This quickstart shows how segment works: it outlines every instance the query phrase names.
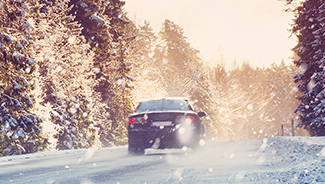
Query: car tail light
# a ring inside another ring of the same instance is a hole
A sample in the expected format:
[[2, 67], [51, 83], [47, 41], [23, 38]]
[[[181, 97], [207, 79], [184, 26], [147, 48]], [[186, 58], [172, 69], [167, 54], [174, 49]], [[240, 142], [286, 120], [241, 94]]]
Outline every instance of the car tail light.
[[185, 116], [178, 116], [176, 119], [177, 122], [181, 122], [184, 117]]
[[130, 121], [131, 124], [134, 124], [135, 123], [135, 119], [133, 118], [131, 118]]
[[147, 123], [147, 120], [143, 117], [136, 117], [132, 118], [129, 120], [131, 124], [138, 124]]
[[181, 123], [185, 122], [189, 122], [189, 123], [193, 122], [195, 118], [193, 117], [195, 116], [189, 116], [181, 115], [176, 117], [176, 122]]
[[189, 121], [194, 121], [194, 117], [192, 116], [187, 117], [191, 120]]
[[139, 118], [140, 123], [145, 123], [146, 121], [146, 119], [144, 118]]

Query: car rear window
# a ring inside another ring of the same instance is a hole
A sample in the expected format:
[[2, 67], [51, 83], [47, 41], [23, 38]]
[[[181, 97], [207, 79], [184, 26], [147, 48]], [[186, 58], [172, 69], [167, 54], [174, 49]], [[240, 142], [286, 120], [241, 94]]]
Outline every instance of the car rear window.
[[136, 113], [148, 112], [153, 111], [185, 111], [192, 110], [192, 108], [191, 108], [186, 100], [178, 99], [163, 99], [159, 100], [152, 100], [141, 102], [140, 103], [136, 110]]

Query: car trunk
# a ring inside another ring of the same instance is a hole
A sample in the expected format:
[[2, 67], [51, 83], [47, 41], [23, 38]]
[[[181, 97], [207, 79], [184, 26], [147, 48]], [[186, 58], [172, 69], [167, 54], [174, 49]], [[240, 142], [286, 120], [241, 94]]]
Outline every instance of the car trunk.
[[[130, 121], [133, 117], [135, 119], [133, 124], [129, 124], [129, 140], [133, 142], [137, 142], [140, 144], [144, 145], [145, 148], [161, 148], [159, 149], [168, 148], [180, 148], [184, 143], [179, 142], [180, 130], [186, 125], [182, 125], [185, 123], [187, 117], [192, 117], [193, 121], [188, 126], [187, 124], [186, 130], [198, 131], [197, 127], [199, 122], [198, 118], [194, 113], [184, 112], [155, 112], [151, 113], [143, 113], [130, 116]], [[188, 141], [185, 145], [190, 143], [192, 141]]]

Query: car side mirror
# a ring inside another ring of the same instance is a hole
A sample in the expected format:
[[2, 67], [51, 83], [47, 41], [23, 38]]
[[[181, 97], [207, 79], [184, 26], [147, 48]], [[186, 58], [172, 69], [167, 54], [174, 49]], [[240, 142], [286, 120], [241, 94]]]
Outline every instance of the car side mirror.
[[197, 114], [199, 118], [206, 116], [206, 113], [204, 112], [198, 112], [198, 114]]

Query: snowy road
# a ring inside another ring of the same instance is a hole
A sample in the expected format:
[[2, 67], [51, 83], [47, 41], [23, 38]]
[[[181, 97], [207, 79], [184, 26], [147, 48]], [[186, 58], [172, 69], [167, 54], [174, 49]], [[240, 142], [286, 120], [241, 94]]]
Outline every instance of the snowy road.
[[45, 152], [26, 155], [6, 157], [0, 158], [0, 183], [67, 183], [71, 184], [78, 183], [110, 183], [114, 184], [147, 183], [147, 184], [154, 183], [300, 183], [325, 182], [325, 152], [323, 149], [325, 142], [325, 138], [285, 137], [278, 137], [261, 140], [257, 140], [236, 142], [208, 142], [205, 147], [196, 152], [190, 150], [146, 150], [146, 155], [142, 156], [134, 156], [128, 155], [126, 147], [74, 150], [51, 152]]

